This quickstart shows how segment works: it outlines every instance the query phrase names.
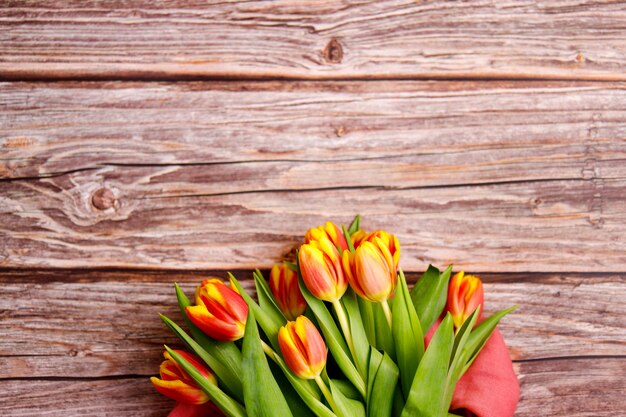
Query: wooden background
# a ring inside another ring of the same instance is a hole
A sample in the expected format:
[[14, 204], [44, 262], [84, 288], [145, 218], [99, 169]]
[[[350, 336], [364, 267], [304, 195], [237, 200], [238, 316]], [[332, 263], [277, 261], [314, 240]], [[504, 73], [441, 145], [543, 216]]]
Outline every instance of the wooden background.
[[385, 228], [398, 234], [403, 246], [402, 264], [413, 282], [430, 262], [442, 267], [450, 263], [484, 278], [489, 312], [518, 302], [522, 308], [501, 323], [523, 390], [516, 416], [616, 416], [626, 409], [626, 110], [626, 1], [441, 1], [306, 2], [104, 1], [58, 0], [54, 2], [5, 0], [0, 5], [0, 402], [1, 416], [165, 416], [172, 403], [155, 392], [147, 378], [157, 373], [163, 343], [176, 343], [157, 318], [159, 311], [177, 318], [172, 283], [177, 280], [189, 291], [206, 275], [225, 276], [226, 269], [247, 280], [253, 267], [267, 268], [296, 245], [307, 228], [329, 219], [341, 224], [361, 212], [365, 229]]

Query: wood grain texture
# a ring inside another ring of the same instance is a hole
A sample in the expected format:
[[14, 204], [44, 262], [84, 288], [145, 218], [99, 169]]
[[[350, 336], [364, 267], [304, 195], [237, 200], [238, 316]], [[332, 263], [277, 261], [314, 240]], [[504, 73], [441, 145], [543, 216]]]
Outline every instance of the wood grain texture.
[[626, 145], [623, 118], [626, 111], [626, 91], [621, 83], [422, 82], [272, 83], [203, 83], [161, 84], [111, 83], [3, 84], [0, 121], [5, 128], [2, 139], [1, 225], [0, 264], [6, 267], [152, 267], [217, 269], [267, 267], [296, 244], [308, 227], [330, 219], [346, 223], [354, 213], [364, 214], [366, 228], [393, 228], [405, 247], [404, 267], [416, 271], [425, 263], [450, 264], [476, 271], [622, 271], [626, 261], [624, 235], [626, 208]]
[[[7, 271], [0, 274], [0, 326], [3, 330], [0, 340], [0, 378], [85, 377], [105, 377], [131, 375], [151, 375], [155, 373], [161, 357], [163, 344], [176, 345], [176, 340], [159, 320], [158, 312], [180, 321], [181, 317], [176, 305], [172, 282], [179, 281], [190, 295], [205, 274], [161, 271], [151, 272], [76, 271], [42, 272], [36, 278], [31, 271]], [[626, 299], [626, 275], [583, 276], [574, 274], [564, 275], [533, 274], [526, 283], [521, 283], [519, 276], [484, 274], [486, 298], [485, 305], [488, 313], [519, 304], [519, 309], [500, 325], [514, 361], [531, 361], [577, 357], [623, 357], [626, 350], [626, 327], [623, 322], [626, 309], [620, 300]], [[234, 273], [250, 287], [249, 270]], [[409, 274], [409, 281], [415, 282], [417, 274]]]
[[[0, 182], [0, 191], [4, 204], [1, 212], [3, 237], [0, 265], [17, 267], [36, 266], [69, 267], [111, 266], [120, 267], [175, 267], [183, 269], [208, 269], [268, 267], [295, 248], [309, 227], [330, 219], [345, 224], [359, 211], [364, 217], [363, 227], [369, 230], [385, 228], [398, 235], [403, 249], [403, 265], [408, 270], [418, 270], [429, 262], [441, 265], [452, 263], [469, 270], [502, 272], [521, 271], [621, 271], [626, 263], [626, 243], [622, 238], [626, 229], [626, 180], [604, 180], [599, 186], [595, 181], [567, 180], [434, 188], [385, 189], [381, 187], [351, 188], [305, 191], [294, 190], [207, 194], [211, 176], [198, 175], [191, 183], [189, 177], [167, 176], [178, 169], [169, 167], [136, 170], [118, 167], [102, 170], [80, 172], [47, 179]], [[92, 205], [94, 194], [103, 186], [116, 196], [110, 208], [99, 210]]]
[[[585, 417], [614, 417], [623, 411], [623, 393], [626, 388], [626, 361], [622, 358], [588, 359], [571, 359], [517, 363], [515, 369], [521, 383], [521, 398], [515, 417], [534, 417], [539, 416], [566, 417], [574, 415]], [[0, 414], [6, 417], [47, 416], [111, 416], [130, 415], [138, 417], [165, 417], [173, 406], [173, 402], [156, 393], [146, 377], [125, 377], [112, 379], [4, 380], [0, 380], [0, 390], [4, 393], [0, 406]]]
[[[514, 82], [310, 82], [76, 83], [0, 83], [0, 177], [9, 178], [44, 176], [114, 164], [167, 165], [186, 164], [262, 162], [270, 164], [251, 166], [274, 173], [273, 188], [334, 186], [345, 177], [350, 179], [345, 185], [430, 186], [490, 182], [552, 179], [592, 178], [600, 174], [605, 178], [624, 176], [626, 152], [626, 83]], [[239, 167], [218, 167], [226, 177]], [[349, 174], [367, 169], [367, 176]]]
[[111, 417], [126, 416], [149, 417], [166, 417], [175, 403], [171, 400], [158, 394], [146, 377], [138, 378], [129, 377], [99, 380], [69, 379], [47, 380], [0, 380], [0, 390], [3, 394], [3, 398], [0, 402], [0, 414], [5, 417], [32, 417], [36, 416], [55, 417], [80, 416], [87, 417]]
[[187, 77], [268, 78], [376, 78], [491, 77], [625, 80], [626, 54], [625, 34], [626, 4], [618, 1], [476, 1], [472, 2], [392, 1], [348, 2], [338, 0], [325, 2], [278, 1], [214, 2], [183, 1], [157, 2], [143, 0], [86, 2], [74, 0], [47, 2], [35, 0], [8, 0], [0, 6], [0, 76], [14, 78], [90, 77], [113, 78], [176, 78]]
[[403, 249], [402, 267], [420, 271], [430, 262], [479, 272], [485, 281], [487, 312], [517, 304], [521, 307], [501, 324], [523, 390], [516, 416], [613, 416], [623, 414], [626, 385], [626, 240], [626, 2], [585, 0], [436, 2], [430, 1], [212, 2], [150, 1], [7, 0], [0, 3], [0, 81], [0, 100], [0, 416], [166, 416], [173, 403], [154, 392], [146, 377], [156, 373], [164, 344], [178, 343], [157, 318], [160, 312], [180, 321], [171, 284], [178, 280], [188, 292], [207, 274], [222, 276], [231, 267], [249, 289], [249, 268], [266, 267], [292, 250], [308, 227], [330, 220], [344, 222], [361, 212], [366, 229], [385, 228], [399, 234]]

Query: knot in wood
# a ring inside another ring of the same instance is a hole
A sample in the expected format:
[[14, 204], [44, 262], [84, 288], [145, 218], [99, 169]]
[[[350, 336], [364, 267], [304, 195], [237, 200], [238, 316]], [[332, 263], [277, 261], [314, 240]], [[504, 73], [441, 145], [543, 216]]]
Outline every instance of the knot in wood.
[[336, 64], [341, 63], [343, 58], [343, 48], [341, 44], [338, 40], [333, 38], [328, 43], [323, 52], [326, 60], [331, 63]]
[[116, 199], [114, 193], [110, 189], [106, 188], [100, 188], [93, 193], [91, 201], [93, 206], [99, 210], [105, 210], [113, 207], [115, 203]]

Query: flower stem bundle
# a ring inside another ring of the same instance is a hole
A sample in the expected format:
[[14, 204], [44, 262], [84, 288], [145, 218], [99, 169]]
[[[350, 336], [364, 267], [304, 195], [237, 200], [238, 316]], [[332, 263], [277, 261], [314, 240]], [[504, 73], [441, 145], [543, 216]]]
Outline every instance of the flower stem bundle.
[[[185, 345], [187, 351], [166, 349], [166, 360], [161, 367], [161, 378], [151, 378], [158, 391], [178, 401], [170, 416], [182, 417], [221, 416], [238, 417], [279, 416], [358, 417], [448, 417], [452, 415], [481, 415], [473, 408], [473, 403], [487, 404], [505, 417], [512, 415], [519, 396], [519, 388], [506, 351], [503, 369], [508, 372], [502, 380], [498, 379], [500, 363], [491, 364], [480, 355], [484, 346], [501, 353], [505, 346], [490, 339], [499, 321], [515, 307], [501, 311], [482, 320], [483, 288], [479, 278], [459, 272], [450, 280], [452, 268], [441, 271], [431, 265], [410, 291], [399, 263], [401, 251], [398, 237], [381, 230], [370, 233], [361, 230], [358, 215], [348, 228], [340, 228], [330, 222], [308, 231], [293, 263], [285, 262], [273, 266], [267, 282], [259, 270], [253, 273], [257, 296], [254, 300], [231, 274], [229, 284], [215, 278], [205, 279], [196, 290], [193, 304], [177, 285], [176, 294], [188, 331], [165, 316], [161, 319]], [[504, 384], [511, 394], [504, 398], [486, 398], [482, 393], [466, 402], [462, 392], [472, 392], [472, 386], [457, 391], [457, 384], [467, 384], [466, 379], [476, 388], [485, 384]], [[496, 366], [494, 377], [477, 378], [485, 366]]]

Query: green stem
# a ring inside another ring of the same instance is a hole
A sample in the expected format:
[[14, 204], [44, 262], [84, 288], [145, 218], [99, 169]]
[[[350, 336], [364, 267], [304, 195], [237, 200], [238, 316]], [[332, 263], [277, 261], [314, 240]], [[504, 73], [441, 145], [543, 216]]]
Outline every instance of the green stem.
[[267, 356], [269, 356], [275, 363], [276, 361], [275, 357], [276, 353], [271, 346], [268, 345], [265, 341], [261, 340], [263, 350]]
[[383, 310], [390, 328], [392, 328], [392, 316], [390, 308], [388, 302], [388, 300], [385, 300], [381, 302], [381, 303]]
[[335, 414], [338, 414], [338, 408], [336, 403], [330, 391], [319, 375], [315, 377], [315, 381], [319, 387]]
[[347, 316], [344, 309], [339, 300], [332, 301], [332, 303], [335, 310], [341, 327], [348, 345], [348, 347], [352, 356], [353, 360], [356, 360], [355, 348], [352, 336], [348, 322]]

